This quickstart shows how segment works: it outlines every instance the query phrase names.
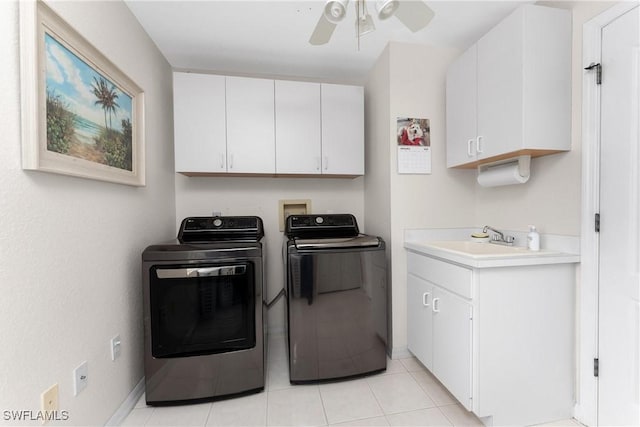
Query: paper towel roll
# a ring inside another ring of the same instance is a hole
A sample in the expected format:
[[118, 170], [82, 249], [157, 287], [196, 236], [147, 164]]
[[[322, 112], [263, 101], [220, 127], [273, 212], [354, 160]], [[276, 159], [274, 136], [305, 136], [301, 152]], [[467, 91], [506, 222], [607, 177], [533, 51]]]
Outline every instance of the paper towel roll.
[[518, 162], [512, 163], [502, 166], [495, 166], [479, 172], [477, 179], [479, 184], [485, 187], [491, 187], [515, 184], [521, 184], [527, 182], [529, 178], [529, 173], [525, 176], [520, 175]]

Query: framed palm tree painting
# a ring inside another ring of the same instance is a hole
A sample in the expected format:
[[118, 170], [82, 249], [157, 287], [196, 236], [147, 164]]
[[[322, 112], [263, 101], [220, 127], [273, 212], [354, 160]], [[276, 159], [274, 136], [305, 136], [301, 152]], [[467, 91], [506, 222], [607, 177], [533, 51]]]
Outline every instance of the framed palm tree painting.
[[21, 2], [21, 91], [23, 111], [22, 135], [23, 143], [23, 169], [46, 171], [137, 186], [145, 185], [143, 108], [143, 91], [127, 76], [46, 5], [40, 1], [32, 2]]

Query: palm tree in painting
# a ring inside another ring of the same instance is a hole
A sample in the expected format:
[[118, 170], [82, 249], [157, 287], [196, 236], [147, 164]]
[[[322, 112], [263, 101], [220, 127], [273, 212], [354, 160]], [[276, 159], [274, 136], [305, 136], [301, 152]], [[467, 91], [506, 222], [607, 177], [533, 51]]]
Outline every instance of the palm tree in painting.
[[[102, 77], [99, 78], [93, 77], [94, 83], [92, 83], [92, 92], [96, 97], [95, 105], [101, 105], [105, 116], [105, 126], [108, 130], [111, 127], [112, 115], [119, 106], [117, 102], [118, 95], [114, 86], [112, 85], [109, 87], [107, 80]], [[107, 124], [107, 112], [109, 115], [109, 124]]]

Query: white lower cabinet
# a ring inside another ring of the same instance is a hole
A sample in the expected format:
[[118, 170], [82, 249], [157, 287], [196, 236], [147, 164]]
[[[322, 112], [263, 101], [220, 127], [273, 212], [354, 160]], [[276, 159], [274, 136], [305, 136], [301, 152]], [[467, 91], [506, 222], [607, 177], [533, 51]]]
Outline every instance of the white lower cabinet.
[[467, 301], [439, 287], [434, 287], [432, 304], [433, 314], [433, 372], [442, 383], [447, 385], [448, 389], [467, 410], [471, 410], [472, 398], [471, 358], [472, 348], [472, 305]]
[[571, 418], [573, 409], [574, 383], [574, 312], [575, 264], [524, 265], [511, 267], [475, 268], [464, 266], [419, 253], [408, 251], [407, 308], [408, 349], [450, 392], [466, 408], [493, 425], [530, 425]]
[[471, 385], [472, 315], [472, 305], [463, 299], [410, 273], [408, 279], [408, 348], [449, 390], [467, 410], [471, 410], [472, 390]]
[[430, 283], [410, 273], [407, 278], [407, 294], [408, 298], [407, 311], [407, 322], [408, 348], [415, 357], [419, 359], [426, 368], [433, 371], [433, 355], [432, 351], [433, 345], [433, 319], [431, 303], [433, 296], [433, 285]]

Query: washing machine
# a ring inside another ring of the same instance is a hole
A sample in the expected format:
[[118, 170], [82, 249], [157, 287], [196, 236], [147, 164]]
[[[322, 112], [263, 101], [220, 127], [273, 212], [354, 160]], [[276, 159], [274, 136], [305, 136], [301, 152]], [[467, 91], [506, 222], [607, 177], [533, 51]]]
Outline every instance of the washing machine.
[[380, 372], [386, 370], [387, 336], [387, 265], [385, 253], [385, 242], [381, 238], [360, 233], [355, 217], [350, 214], [329, 214], [325, 215], [292, 215], [287, 218], [283, 250], [286, 280], [287, 320], [287, 338], [290, 382], [294, 384], [337, 380]]
[[263, 304], [264, 289], [263, 224], [259, 217], [226, 216], [222, 217], [191, 217], [183, 219], [176, 241], [147, 247], [142, 254], [144, 317], [144, 358], [146, 402], [150, 405], [180, 404], [264, 390], [266, 348], [264, 336], [266, 320]]

